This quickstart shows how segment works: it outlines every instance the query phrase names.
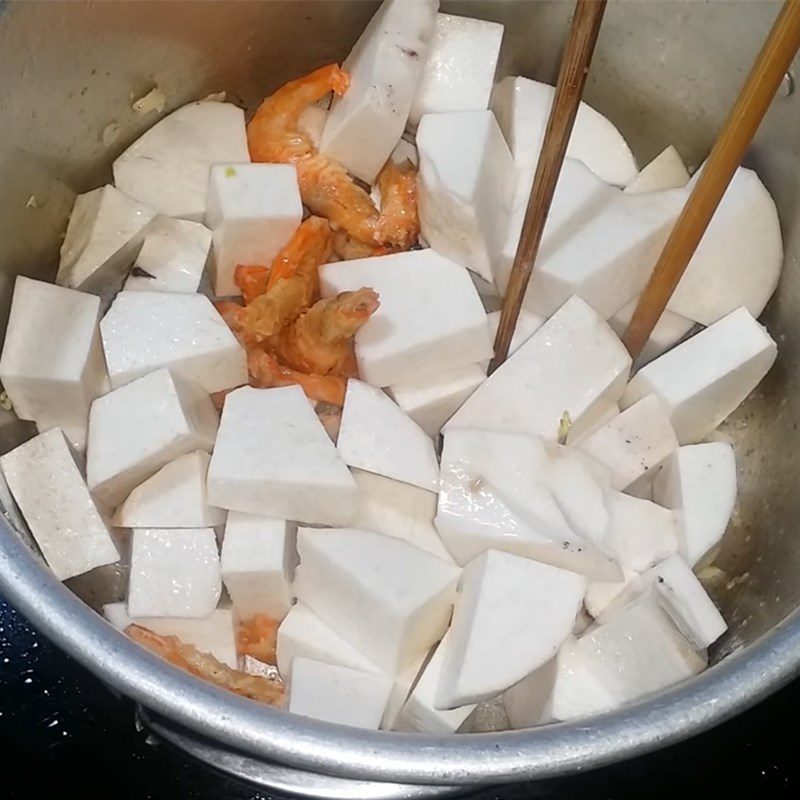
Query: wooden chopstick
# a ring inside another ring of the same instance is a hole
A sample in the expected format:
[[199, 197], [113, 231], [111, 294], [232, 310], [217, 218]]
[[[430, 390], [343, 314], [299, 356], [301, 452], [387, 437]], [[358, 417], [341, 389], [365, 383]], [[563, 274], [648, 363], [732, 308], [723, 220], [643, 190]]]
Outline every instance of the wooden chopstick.
[[554, 97], [538, 162], [521, 235], [510, 276], [494, 346], [494, 356], [489, 367], [490, 374], [505, 361], [538, 250], [557, 182], [577, 113], [606, 5], [606, 0], [577, 0], [569, 35], [561, 64]]
[[786, 0], [738, 98], [718, 137], [689, 198], [673, 229], [646, 287], [641, 295], [635, 312], [623, 337], [623, 342], [634, 359], [638, 356], [667, 305], [768, 108], [800, 45], [800, 0]]

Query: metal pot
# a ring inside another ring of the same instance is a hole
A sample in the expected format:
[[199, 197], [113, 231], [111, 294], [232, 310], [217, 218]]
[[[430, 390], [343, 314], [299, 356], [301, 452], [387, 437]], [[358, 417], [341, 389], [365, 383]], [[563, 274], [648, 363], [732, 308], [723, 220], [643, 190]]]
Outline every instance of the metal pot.
[[[729, 424], [740, 458], [740, 505], [717, 562], [725, 577], [719, 599], [731, 627], [704, 674], [647, 701], [587, 721], [513, 733], [468, 735], [446, 738], [365, 732], [295, 717], [222, 692], [172, 668], [116, 633], [78, 595], [95, 605], [113, 599], [125, 575], [102, 569], [62, 586], [47, 572], [11, 517], [0, 522], [0, 590], [48, 636], [114, 688], [139, 701], [162, 735], [229, 770], [269, 785], [331, 797], [411, 796], [462, 787], [556, 776], [630, 757], [700, 732], [751, 705], [792, 678], [800, 669], [800, 579], [798, 464], [791, 443], [800, 420], [798, 390], [800, 209], [800, 103], [788, 77], [748, 156], [778, 203], [788, 259], [780, 289], [765, 318], [780, 347], [779, 362], [757, 393]], [[373, 2], [231, 2], [0, 3], [0, 108], [4, 117], [0, 150], [0, 327], [5, 323], [15, 274], [52, 278], [62, 232], [74, 195], [109, 180], [111, 160], [158, 117], [132, 111], [130, 102], [157, 84], [167, 93], [168, 110], [215, 90], [249, 107], [278, 85], [323, 63], [341, 60], [375, 9]], [[609, 4], [585, 98], [616, 122], [643, 164], [671, 142], [691, 166], [702, 161], [779, 7], [774, 2], [617, 2]], [[507, 26], [500, 71], [553, 81], [572, 5], [568, 2], [443, 2], [444, 10], [499, 20]], [[6, 412], [0, 419], [0, 445], [6, 450], [32, 432]]]

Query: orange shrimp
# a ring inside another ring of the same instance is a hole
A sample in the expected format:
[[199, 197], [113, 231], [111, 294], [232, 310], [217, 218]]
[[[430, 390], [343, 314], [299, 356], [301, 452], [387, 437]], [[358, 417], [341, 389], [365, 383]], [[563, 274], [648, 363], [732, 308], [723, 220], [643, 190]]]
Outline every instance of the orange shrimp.
[[417, 243], [420, 231], [420, 224], [417, 203], [417, 170], [409, 161], [400, 166], [390, 158], [382, 169], [378, 177], [378, 185], [381, 196], [381, 213], [377, 228], [379, 241], [392, 242], [398, 250], [407, 250]]
[[277, 630], [280, 622], [264, 614], [256, 614], [246, 619], [239, 621], [236, 634], [236, 643], [237, 651], [241, 656], [248, 655], [262, 662], [273, 665], [277, 665], [276, 650]]
[[235, 269], [234, 274], [234, 283], [241, 290], [243, 299], [245, 304], [249, 304], [257, 297], [265, 293], [267, 289], [268, 282], [271, 271], [269, 267], [261, 265], [255, 265], [249, 266], [238, 264]]
[[291, 240], [278, 254], [274, 260], [265, 292], [254, 299], [239, 315], [238, 320], [246, 332], [254, 341], [264, 341], [295, 319], [312, 305], [319, 295], [319, 282], [318, 267], [330, 260], [333, 243], [333, 233], [327, 220], [311, 216], [301, 223]]
[[273, 350], [281, 362], [294, 369], [326, 376], [332, 375], [351, 376], [355, 373], [355, 361], [352, 348], [352, 337], [380, 306], [377, 292], [366, 287], [353, 292], [344, 292], [335, 297], [320, 300], [290, 326], [283, 329], [275, 338]]
[[334, 254], [342, 261], [366, 258], [384, 255], [395, 252], [393, 248], [378, 246], [368, 245], [350, 237], [345, 230], [339, 229], [334, 233], [333, 248]]
[[243, 306], [238, 302], [231, 300], [218, 300], [213, 303], [215, 308], [230, 329], [234, 334], [241, 345], [246, 348], [253, 343], [248, 337], [241, 324], [240, 316]]
[[279, 363], [274, 356], [258, 348], [253, 348], [248, 351], [248, 367], [251, 379], [251, 385], [257, 388], [268, 388], [292, 385], [299, 385], [310, 400], [343, 407], [346, 388], [346, 379], [339, 376], [331, 375], [309, 374], [289, 368]]
[[247, 127], [248, 145], [252, 161], [291, 163], [296, 167], [300, 192], [304, 204], [314, 213], [328, 218], [336, 227], [346, 230], [349, 236], [367, 245], [406, 247], [407, 233], [404, 226], [383, 219], [366, 191], [357, 185], [338, 162], [318, 152], [309, 137], [299, 131], [298, 120], [303, 110], [331, 91], [340, 96], [348, 89], [349, 79], [337, 64], [330, 64], [285, 85], [264, 101]]
[[209, 653], [200, 652], [192, 645], [181, 642], [176, 636], [162, 636], [142, 626], [131, 624], [125, 630], [126, 635], [135, 641], [176, 666], [215, 685], [240, 695], [269, 705], [280, 706], [284, 695], [284, 687], [282, 681], [248, 674], [232, 668], [221, 662]]
[[[343, 407], [346, 380], [333, 376], [309, 375], [285, 367], [248, 336], [241, 326], [240, 315], [244, 307], [235, 302], [226, 300], [214, 303], [216, 308], [246, 351], [251, 386], [258, 388], [267, 388], [298, 384], [311, 400], [328, 403], [339, 407]], [[227, 395], [238, 387], [212, 394], [212, 399], [217, 410], [222, 410]]]

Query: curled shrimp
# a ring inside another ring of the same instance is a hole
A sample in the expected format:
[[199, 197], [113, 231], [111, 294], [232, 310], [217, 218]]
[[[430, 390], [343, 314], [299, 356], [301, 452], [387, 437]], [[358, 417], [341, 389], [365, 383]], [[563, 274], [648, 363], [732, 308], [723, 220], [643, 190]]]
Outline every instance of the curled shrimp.
[[271, 271], [269, 267], [262, 265], [254, 265], [250, 266], [242, 265], [237, 265], [234, 272], [234, 283], [241, 291], [243, 299], [245, 304], [249, 304], [257, 297], [265, 293]]
[[347, 90], [349, 83], [348, 75], [336, 64], [330, 64], [285, 85], [263, 101], [247, 128], [248, 145], [252, 161], [291, 163], [296, 167], [302, 201], [313, 213], [326, 217], [338, 228], [344, 229], [350, 237], [366, 245], [395, 247], [404, 250], [409, 246], [406, 226], [379, 213], [367, 192], [358, 186], [339, 163], [318, 151], [308, 136], [299, 131], [298, 120], [303, 110], [330, 92], [340, 95]]
[[357, 330], [366, 323], [380, 305], [377, 293], [368, 287], [351, 292], [345, 292], [333, 297], [320, 300], [290, 326], [286, 327], [274, 338], [273, 351], [282, 363], [300, 371], [325, 375], [354, 376], [356, 370], [352, 339]]
[[276, 644], [279, 621], [264, 614], [256, 614], [238, 622], [236, 634], [236, 642], [237, 652], [243, 656], [248, 655], [262, 662], [273, 665], [277, 665], [276, 652]]
[[[278, 363], [275, 357], [267, 352], [247, 334], [242, 326], [240, 317], [244, 307], [233, 301], [216, 301], [215, 306], [223, 319], [246, 350], [250, 385], [256, 388], [268, 388], [298, 384], [311, 400], [335, 405], [341, 408], [343, 404], [346, 384], [344, 379], [333, 376], [309, 375], [288, 368]], [[212, 399], [217, 410], [221, 410], [227, 395], [238, 387], [212, 394]]]
[[215, 685], [245, 697], [274, 706], [281, 706], [284, 689], [282, 681], [248, 674], [231, 668], [217, 659], [211, 654], [200, 652], [192, 645], [181, 642], [176, 636], [162, 636], [143, 626], [133, 624], [124, 629], [127, 636], [174, 665]]
[[333, 233], [327, 220], [313, 216], [308, 218], [300, 225], [290, 241], [274, 259], [264, 292], [253, 299], [238, 315], [238, 322], [249, 337], [256, 341], [264, 341], [295, 319], [312, 305], [319, 295], [319, 266], [330, 260], [333, 244]]

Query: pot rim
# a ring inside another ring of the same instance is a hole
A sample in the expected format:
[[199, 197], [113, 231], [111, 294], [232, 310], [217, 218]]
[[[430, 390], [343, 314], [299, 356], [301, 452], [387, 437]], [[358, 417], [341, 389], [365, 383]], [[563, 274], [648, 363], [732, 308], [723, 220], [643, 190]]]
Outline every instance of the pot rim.
[[0, 516], [0, 591], [47, 637], [108, 684], [146, 707], [199, 734], [258, 757], [314, 772], [354, 779], [447, 785], [476, 785], [546, 778], [597, 767], [645, 753], [705, 731], [749, 707], [790, 681], [800, 670], [800, 612], [796, 610], [756, 642], [733, 653], [698, 676], [648, 700], [591, 719], [511, 732], [438, 736], [366, 731], [312, 720], [267, 707], [212, 686], [172, 666], [127, 638], [62, 584], [22, 540], [5, 519]]

